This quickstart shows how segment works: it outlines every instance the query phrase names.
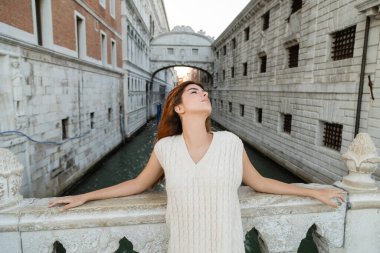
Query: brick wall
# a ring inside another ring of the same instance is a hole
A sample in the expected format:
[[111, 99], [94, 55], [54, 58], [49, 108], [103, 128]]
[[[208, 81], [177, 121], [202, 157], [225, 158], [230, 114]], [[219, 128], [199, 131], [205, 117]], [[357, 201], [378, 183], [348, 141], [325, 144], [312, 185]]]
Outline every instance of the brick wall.
[[4, 23], [30, 33], [33, 33], [33, 24], [32, 1], [26, 1], [2, 0], [0, 4], [0, 22]]

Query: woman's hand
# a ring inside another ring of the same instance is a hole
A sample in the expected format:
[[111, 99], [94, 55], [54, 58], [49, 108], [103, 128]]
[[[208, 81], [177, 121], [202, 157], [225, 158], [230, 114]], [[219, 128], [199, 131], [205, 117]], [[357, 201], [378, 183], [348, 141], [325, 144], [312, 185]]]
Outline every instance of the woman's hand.
[[[344, 191], [343, 191], [339, 189], [325, 188], [321, 188], [323, 189], [315, 189], [313, 196], [313, 197], [326, 204], [335, 208], [338, 208], [341, 204], [345, 202], [344, 197]], [[334, 198], [338, 199], [337, 200], [337, 203], [331, 200]]]
[[71, 208], [84, 204], [87, 200], [82, 193], [81, 195], [76, 195], [70, 196], [60, 197], [50, 201], [48, 206], [49, 208], [57, 205], [58, 204], [66, 204], [63, 208], [62, 210], [64, 211]]

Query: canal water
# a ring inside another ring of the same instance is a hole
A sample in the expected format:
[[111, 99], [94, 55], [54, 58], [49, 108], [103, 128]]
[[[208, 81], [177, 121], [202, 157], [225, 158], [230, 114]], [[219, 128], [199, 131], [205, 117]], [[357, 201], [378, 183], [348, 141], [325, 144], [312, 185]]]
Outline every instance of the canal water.
[[[135, 178], [142, 170], [148, 161], [150, 155], [153, 150], [153, 142], [156, 130], [156, 122], [152, 120], [134, 137], [106, 159], [102, 161], [87, 175], [71, 189], [64, 193], [64, 195], [70, 195], [81, 194], [117, 184], [127, 180]], [[288, 183], [305, 183], [303, 180], [292, 174], [284, 168], [274, 162], [246, 143], [244, 143], [245, 149], [253, 165], [263, 176], [279, 180]], [[260, 253], [257, 230], [253, 229], [245, 235], [245, 245], [246, 253]], [[305, 239], [301, 243], [297, 253], [319, 253], [312, 239], [311, 234], [312, 230], [310, 229], [307, 234]], [[127, 239], [123, 238], [120, 242], [120, 246], [116, 253], [134, 253], [132, 244]], [[226, 130], [216, 122], [212, 122], [212, 131]], [[154, 187], [154, 191], [164, 191], [164, 186], [159, 184]]]

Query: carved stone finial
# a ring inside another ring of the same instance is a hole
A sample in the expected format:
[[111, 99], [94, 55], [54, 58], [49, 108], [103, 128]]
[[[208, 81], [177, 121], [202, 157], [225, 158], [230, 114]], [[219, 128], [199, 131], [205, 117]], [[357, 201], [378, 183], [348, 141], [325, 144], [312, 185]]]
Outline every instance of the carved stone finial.
[[19, 193], [19, 191], [21, 184], [21, 180], [23, 169], [23, 165], [18, 162], [14, 154], [8, 150], [0, 147], [0, 209], [6, 207], [10, 206], [15, 204], [23, 198]]
[[376, 182], [371, 176], [376, 170], [378, 162], [380, 164], [380, 157], [378, 156], [376, 148], [368, 133], [359, 133], [355, 138], [348, 148], [348, 151], [342, 155], [342, 159], [349, 170], [349, 174], [343, 178], [341, 186], [349, 190], [377, 190]]

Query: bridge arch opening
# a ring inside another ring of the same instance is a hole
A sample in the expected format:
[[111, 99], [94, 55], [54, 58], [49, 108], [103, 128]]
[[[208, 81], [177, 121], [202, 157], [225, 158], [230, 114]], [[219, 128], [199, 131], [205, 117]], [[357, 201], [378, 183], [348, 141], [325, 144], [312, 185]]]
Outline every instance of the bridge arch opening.
[[161, 71], [166, 69], [178, 67], [186, 67], [194, 69], [199, 70], [206, 74], [206, 80], [192, 80], [194, 81], [198, 81], [203, 84], [213, 84], [213, 74], [211, 73], [207, 70], [203, 68], [189, 64], [172, 64], [174, 65], [170, 65], [162, 67], [154, 71], [151, 76], [151, 80], [153, 81], [156, 74]]

